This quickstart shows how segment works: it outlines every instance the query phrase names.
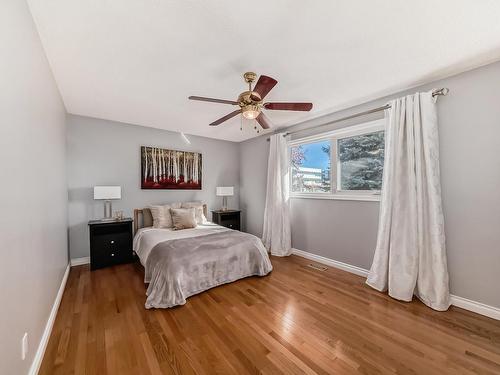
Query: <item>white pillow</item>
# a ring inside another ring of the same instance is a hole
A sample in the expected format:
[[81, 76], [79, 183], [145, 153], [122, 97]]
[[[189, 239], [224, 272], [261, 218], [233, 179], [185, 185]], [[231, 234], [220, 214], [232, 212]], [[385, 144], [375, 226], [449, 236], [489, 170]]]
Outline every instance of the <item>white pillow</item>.
[[170, 210], [172, 207], [169, 205], [150, 205], [149, 208], [150, 208], [153, 220], [153, 228], [169, 228], [173, 227], [173, 225]]
[[172, 208], [176, 209], [181, 208], [182, 202], [176, 202], [174, 203], [169, 203], [168, 205]]
[[199, 202], [183, 202], [181, 206], [181, 208], [194, 208], [195, 210], [195, 216], [197, 224], [206, 224], [208, 221], [204, 214], [203, 207], [203, 203]]

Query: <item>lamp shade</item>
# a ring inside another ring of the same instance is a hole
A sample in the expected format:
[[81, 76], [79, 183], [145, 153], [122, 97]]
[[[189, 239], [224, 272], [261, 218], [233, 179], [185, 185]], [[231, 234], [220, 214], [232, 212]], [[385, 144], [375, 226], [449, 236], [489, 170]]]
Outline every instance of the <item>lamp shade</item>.
[[216, 196], [233, 196], [234, 194], [234, 189], [231, 185], [231, 187], [216, 187]]
[[94, 186], [94, 199], [97, 200], [102, 200], [121, 199], [121, 186]]

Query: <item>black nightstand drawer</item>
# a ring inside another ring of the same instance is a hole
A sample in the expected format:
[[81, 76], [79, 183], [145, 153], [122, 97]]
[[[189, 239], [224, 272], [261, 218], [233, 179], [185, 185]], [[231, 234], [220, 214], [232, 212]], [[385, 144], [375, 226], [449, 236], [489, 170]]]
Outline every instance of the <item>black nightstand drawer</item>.
[[220, 225], [231, 229], [240, 230], [240, 225], [239, 220], [223, 220], [218, 224]]
[[239, 213], [235, 214], [236, 213], [232, 213], [230, 214], [219, 214], [220, 218], [220, 220], [226, 222], [235, 221], [239, 221], [240, 215]]
[[215, 223], [228, 228], [236, 230], [241, 230], [240, 219], [240, 211], [236, 210], [231, 210], [229, 211], [212, 211], [212, 221]]
[[105, 222], [94, 221], [89, 223], [90, 231], [90, 244], [91, 266], [92, 270], [112, 265], [129, 262], [133, 261], [132, 236], [132, 220], [125, 221]]
[[91, 268], [94, 269], [102, 268], [108, 266], [116, 264], [126, 263], [128, 261], [128, 257], [124, 251], [116, 250], [111, 250], [107, 251], [102, 251], [94, 252], [91, 257]]
[[126, 250], [130, 248], [130, 235], [127, 233], [115, 233], [111, 234], [103, 234], [94, 236], [94, 241], [93, 246], [94, 244], [96, 250], [101, 251], [111, 251], [115, 250], [118, 251], [119, 249]]

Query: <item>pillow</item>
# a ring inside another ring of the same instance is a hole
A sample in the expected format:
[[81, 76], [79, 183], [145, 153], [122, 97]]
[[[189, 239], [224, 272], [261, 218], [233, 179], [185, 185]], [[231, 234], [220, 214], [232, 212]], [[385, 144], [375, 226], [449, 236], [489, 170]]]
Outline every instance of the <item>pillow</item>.
[[197, 224], [206, 224], [208, 221], [204, 214], [203, 207], [203, 203], [199, 202], [186, 202], [182, 203], [181, 208], [195, 208], [195, 216]]
[[171, 205], [150, 205], [149, 208], [151, 212], [153, 219], [153, 228], [170, 228], [173, 226], [170, 211]]
[[197, 225], [195, 215], [195, 208], [185, 208], [175, 209], [171, 208], [170, 211], [174, 230], [179, 230], [191, 228], [195, 228]]
[[181, 205], [183, 204], [180, 202], [176, 202], [174, 203], [170, 203], [168, 204], [170, 207], [175, 209], [182, 208]]

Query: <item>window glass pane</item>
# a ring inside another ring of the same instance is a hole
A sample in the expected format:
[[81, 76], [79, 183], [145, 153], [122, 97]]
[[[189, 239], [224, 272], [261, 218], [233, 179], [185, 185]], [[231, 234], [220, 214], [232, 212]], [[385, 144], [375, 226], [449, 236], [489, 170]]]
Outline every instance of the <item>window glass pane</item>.
[[381, 131], [357, 136], [338, 139], [338, 157], [340, 168], [340, 183], [339, 190], [381, 190], [384, 158], [384, 131]]
[[326, 140], [313, 143], [304, 144], [296, 146], [292, 146], [290, 151], [291, 162], [292, 184], [291, 188], [292, 192], [331, 192], [330, 175], [330, 140]]

